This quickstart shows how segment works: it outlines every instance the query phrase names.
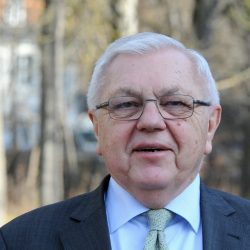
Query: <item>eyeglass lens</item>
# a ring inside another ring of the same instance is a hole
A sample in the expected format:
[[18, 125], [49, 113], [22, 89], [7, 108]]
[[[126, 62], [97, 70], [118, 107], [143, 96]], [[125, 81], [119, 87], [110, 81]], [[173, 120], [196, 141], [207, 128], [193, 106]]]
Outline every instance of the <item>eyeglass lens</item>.
[[157, 99], [147, 99], [143, 101], [141, 98], [125, 96], [121, 97], [115, 97], [110, 99], [108, 108], [111, 118], [115, 119], [130, 120], [137, 119], [141, 116], [144, 109], [145, 103], [152, 101], [155, 102], [160, 113], [163, 118], [168, 119], [186, 118], [192, 115], [193, 111], [194, 104], [193, 103], [194, 99], [190, 96], [184, 95], [165, 95], [167, 96], [162, 96]]

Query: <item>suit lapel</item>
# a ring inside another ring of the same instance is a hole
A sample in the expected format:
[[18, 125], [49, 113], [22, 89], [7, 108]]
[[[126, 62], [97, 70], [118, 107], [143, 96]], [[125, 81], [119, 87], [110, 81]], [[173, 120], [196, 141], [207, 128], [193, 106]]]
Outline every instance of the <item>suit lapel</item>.
[[240, 221], [240, 215], [237, 215], [237, 212], [224, 198], [214, 191], [205, 187], [204, 185], [201, 185], [201, 215], [202, 219], [203, 239], [203, 250], [221, 250], [250, 249], [249, 243], [247, 237], [243, 237], [249, 234], [249, 227], [244, 221]]
[[104, 193], [108, 185], [109, 177], [107, 177], [103, 182], [99, 188], [94, 191], [90, 193], [85, 195], [78, 207], [74, 210], [65, 226], [61, 231], [60, 237], [64, 249], [71, 250], [81, 249], [96, 250], [111, 250], [108, 227], [107, 224], [106, 214], [104, 202]]

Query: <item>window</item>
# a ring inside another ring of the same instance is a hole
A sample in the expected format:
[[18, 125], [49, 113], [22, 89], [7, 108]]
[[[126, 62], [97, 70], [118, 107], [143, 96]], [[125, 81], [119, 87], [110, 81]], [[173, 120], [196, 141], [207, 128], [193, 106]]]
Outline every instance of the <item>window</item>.
[[26, 21], [26, 12], [25, 5], [23, 0], [9, 0], [6, 5], [3, 17], [4, 22], [10, 25], [11, 26], [17, 26], [25, 23]]

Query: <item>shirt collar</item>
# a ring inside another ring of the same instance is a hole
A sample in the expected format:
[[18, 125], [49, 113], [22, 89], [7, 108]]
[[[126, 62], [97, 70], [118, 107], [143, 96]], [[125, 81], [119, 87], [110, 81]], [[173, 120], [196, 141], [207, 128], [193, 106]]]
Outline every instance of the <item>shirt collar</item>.
[[[138, 215], [143, 213], [149, 209], [140, 203], [129, 193], [124, 189], [111, 177], [110, 180], [108, 189], [105, 198], [106, 211], [110, 233], [112, 233], [124, 224], [130, 220]], [[198, 174], [193, 182], [180, 194], [169, 203], [166, 208], [185, 219], [189, 223], [193, 230], [197, 233], [199, 228], [200, 222], [200, 178]]]
[[190, 185], [181, 193], [169, 203], [166, 207], [168, 209], [185, 219], [190, 225], [195, 232], [197, 233], [199, 228], [200, 222], [200, 177], [198, 174], [196, 177]]
[[140, 203], [129, 193], [124, 189], [111, 177], [105, 199], [106, 210], [109, 227], [110, 233], [114, 232], [116, 230], [121, 226], [136, 216], [148, 210], [146, 207], [145, 207]]

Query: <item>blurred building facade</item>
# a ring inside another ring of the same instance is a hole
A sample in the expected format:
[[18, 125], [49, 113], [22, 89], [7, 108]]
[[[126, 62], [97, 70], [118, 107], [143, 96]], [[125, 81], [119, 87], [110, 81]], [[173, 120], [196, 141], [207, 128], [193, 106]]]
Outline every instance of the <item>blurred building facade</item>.
[[[35, 146], [39, 141], [40, 131], [40, 109], [42, 72], [41, 71], [42, 57], [40, 44], [42, 43], [39, 33], [44, 20], [41, 20], [44, 8], [42, 0], [0, 0], [0, 94], [4, 111], [5, 129], [4, 134], [6, 151], [16, 150], [24, 151], [29, 150]], [[75, 65], [67, 65], [65, 69], [64, 75], [66, 104], [69, 106], [67, 117], [70, 126], [74, 129], [76, 137], [82, 133], [76, 123], [79, 119], [78, 116], [81, 117], [81, 113], [86, 111], [86, 103], [82, 95], [78, 93], [78, 89], [75, 85], [77, 72]], [[77, 141], [78, 148], [81, 150], [82, 146], [78, 144], [82, 142]]]
[[17, 149], [25, 150], [32, 147], [37, 142], [39, 117], [41, 72], [40, 73], [41, 56], [37, 36], [40, 18], [42, 14], [43, 8], [42, 1], [36, 0], [0, 0], [0, 83], [1, 81], [0, 90], [2, 103], [3, 107], [5, 124], [5, 129], [4, 133], [6, 149]]

